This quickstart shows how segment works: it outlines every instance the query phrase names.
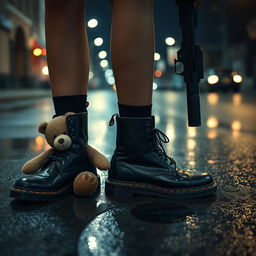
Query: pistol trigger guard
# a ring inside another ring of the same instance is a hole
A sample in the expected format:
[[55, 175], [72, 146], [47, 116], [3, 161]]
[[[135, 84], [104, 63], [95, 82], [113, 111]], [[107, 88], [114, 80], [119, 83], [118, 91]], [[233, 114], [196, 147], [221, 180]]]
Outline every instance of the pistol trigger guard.
[[184, 74], [184, 70], [183, 72], [177, 72], [176, 64], [178, 63], [182, 63], [182, 64], [184, 63], [176, 59], [174, 59], [174, 69], [175, 73], [179, 75], [183, 75]]

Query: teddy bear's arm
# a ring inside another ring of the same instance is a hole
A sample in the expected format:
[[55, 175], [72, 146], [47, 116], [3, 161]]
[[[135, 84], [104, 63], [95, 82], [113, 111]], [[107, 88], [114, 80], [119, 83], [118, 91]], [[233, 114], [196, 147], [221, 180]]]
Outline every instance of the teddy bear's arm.
[[39, 170], [42, 166], [45, 160], [48, 156], [52, 154], [53, 150], [52, 148], [49, 149], [43, 152], [37, 156], [28, 161], [24, 164], [22, 168], [22, 172], [26, 174], [30, 174], [35, 172]]
[[106, 170], [110, 168], [110, 163], [108, 159], [102, 154], [94, 148], [92, 146], [88, 145], [86, 147], [87, 154], [92, 163], [99, 169], [102, 170]]

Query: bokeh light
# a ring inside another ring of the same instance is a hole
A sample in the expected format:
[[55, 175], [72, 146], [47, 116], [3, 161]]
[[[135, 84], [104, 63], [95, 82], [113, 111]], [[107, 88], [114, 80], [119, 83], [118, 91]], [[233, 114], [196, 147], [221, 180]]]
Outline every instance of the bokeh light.
[[89, 80], [90, 80], [94, 77], [94, 73], [91, 71], [89, 71]]
[[156, 61], [160, 60], [161, 57], [159, 53], [155, 53], [154, 56], [154, 60]]
[[41, 151], [43, 148], [45, 142], [45, 138], [44, 137], [39, 135], [40, 136], [38, 136], [34, 138], [35, 146], [36, 151]]
[[209, 93], [207, 96], [207, 100], [210, 105], [216, 105], [218, 103], [219, 99], [219, 95], [216, 93]]
[[242, 126], [240, 121], [235, 120], [235, 121], [232, 122], [231, 125], [232, 130], [237, 130], [235, 131], [241, 130], [241, 128]]
[[94, 39], [94, 42], [95, 46], [101, 46], [103, 43], [104, 42], [102, 38], [101, 37], [97, 37], [99, 38]]
[[216, 75], [212, 75], [208, 77], [208, 83], [212, 85], [218, 83], [219, 81], [219, 77]]
[[215, 117], [209, 117], [206, 123], [207, 127], [210, 128], [214, 128], [218, 127], [218, 125], [219, 123], [217, 118]]
[[190, 150], [194, 150], [196, 146], [196, 141], [193, 139], [189, 138], [187, 141], [187, 149]]
[[109, 77], [107, 79], [108, 84], [113, 85], [115, 82], [115, 80], [113, 76]]
[[190, 137], [191, 138], [196, 137], [197, 132], [196, 127], [187, 127], [187, 133], [188, 137]]
[[113, 70], [111, 69], [107, 69], [105, 72], [105, 77], [109, 77], [113, 75]]
[[46, 76], [50, 75], [49, 74], [48, 66], [44, 66], [42, 69], [42, 74]]
[[87, 24], [89, 28], [94, 28], [98, 25], [98, 21], [95, 19], [90, 19]]
[[33, 55], [36, 56], [41, 56], [42, 54], [42, 49], [39, 48], [35, 48], [33, 51]]
[[158, 78], [162, 76], [162, 71], [160, 70], [156, 70], [154, 73], [155, 77], [159, 77]]
[[209, 139], [213, 139], [217, 138], [218, 134], [217, 130], [215, 129], [211, 129], [207, 131], [207, 138]]
[[100, 62], [100, 66], [103, 68], [106, 68], [108, 65], [108, 61], [107, 60], [103, 60]]
[[242, 101], [242, 96], [239, 92], [239, 95], [237, 92], [235, 95], [234, 93], [232, 97], [232, 101], [234, 105], [235, 106], [240, 106]]
[[237, 74], [233, 76], [233, 81], [236, 83], [241, 83], [242, 81], [243, 80], [241, 75], [239, 75]]
[[116, 88], [116, 84], [113, 84], [112, 88], [115, 92], [117, 89]]
[[165, 40], [165, 43], [169, 46], [173, 46], [175, 43], [175, 39], [171, 37], [167, 37]]
[[103, 50], [104, 51], [100, 51], [98, 55], [100, 59], [103, 59], [107, 57], [107, 52]]
[[46, 56], [46, 49], [44, 47], [42, 50], [42, 55], [45, 56]]

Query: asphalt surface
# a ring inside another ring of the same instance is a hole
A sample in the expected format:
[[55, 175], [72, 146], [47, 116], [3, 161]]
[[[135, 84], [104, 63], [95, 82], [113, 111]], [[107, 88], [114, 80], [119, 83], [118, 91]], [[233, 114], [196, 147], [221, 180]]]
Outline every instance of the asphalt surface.
[[[130, 199], [107, 198], [104, 194], [104, 180], [107, 176], [107, 172], [101, 172], [102, 187], [101, 194], [96, 198], [87, 199], [73, 196], [49, 203], [34, 203], [14, 200], [8, 196], [10, 187], [22, 174], [20, 170], [23, 163], [44, 150], [47, 145], [36, 130], [37, 125], [41, 122], [50, 120], [53, 110], [50, 98], [40, 99], [30, 107], [0, 113], [0, 202], [0, 255], [119, 255], [256, 255], [256, 146], [256, 112], [255, 94], [244, 95], [238, 94], [202, 94], [202, 126], [198, 128], [187, 128], [185, 94], [176, 92], [158, 91], [154, 92], [153, 113], [156, 117], [156, 126], [171, 139], [166, 148], [168, 154], [174, 157], [180, 167], [211, 173], [218, 185], [218, 190], [215, 196], [186, 200], [171, 200], [152, 197], [134, 197]], [[115, 93], [111, 91], [94, 91], [89, 94], [89, 143], [94, 146], [110, 158], [114, 149], [116, 127], [109, 127], [108, 122], [112, 114], [117, 112]]]

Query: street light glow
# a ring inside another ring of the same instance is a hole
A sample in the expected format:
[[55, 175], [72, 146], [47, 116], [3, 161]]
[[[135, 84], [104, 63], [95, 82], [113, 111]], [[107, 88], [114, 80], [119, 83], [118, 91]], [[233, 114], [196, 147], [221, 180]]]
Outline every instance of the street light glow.
[[91, 71], [89, 71], [89, 80], [90, 80], [94, 77], [94, 73]]
[[105, 72], [105, 77], [111, 77], [113, 74], [113, 70], [111, 69], [107, 69]]
[[173, 46], [175, 43], [176, 42], [174, 38], [170, 37], [168, 37], [165, 39], [165, 43], [169, 46]]
[[206, 123], [207, 127], [210, 128], [214, 128], [218, 127], [218, 125], [219, 123], [217, 118], [215, 117], [209, 117]]
[[33, 51], [33, 55], [35, 56], [39, 56], [42, 55], [42, 49], [38, 48], [35, 48]]
[[94, 40], [94, 44], [97, 46], [101, 46], [103, 43], [103, 39], [100, 37], [99, 37]]
[[207, 96], [207, 100], [210, 105], [216, 105], [218, 103], [219, 99], [219, 95], [216, 93], [209, 93]]
[[242, 81], [242, 76], [237, 74], [233, 76], [233, 81], [236, 83], [241, 83]]
[[93, 19], [89, 20], [87, 24], [89, 28], [94, 28], [98, 25], [98, 21], [96, 19]]
[[44, 66], [42, 69], [42, 74], [46, 76], [50, 75], [49, 74], [48, 66]]
[[160, 60], [161, 57], [159, 53], [155, 53], [154, 56], [154, 60], [156, 61]]
[[162, 71], [160, 70], [156, 70], [154, 73], [155, 77], [159, 77], [158, 78], [162, 76]]
[[115, 80], [113, 76], [107, 78], [107, 82], [111, 85], [115, 84]]
[[236, 130], [236, 131], [240, 130], [242, 126], [240, 122], [236, 120], [237, 121], [233, 121], [231, 125], [232, 130]]
[[100, 66], [103, 68], [107, 67], [108, 65], [108, 61], [107, 60], [103, 60], [100, 62]]
[[46, 56], [46, 49], [44, 48], [42, 48], [42, 55], [45, 56]]
[[210, 85], [211, 83], [211, 85], [215, 84], [219, 82], [219, 77], [216, 75], [213, 75], [209, 76], [207, 80]]
[[100, 59], [103, 59], [107, 57], [107, 52], [103, 50], [104, 51], [100, 51], [98, 55]]

